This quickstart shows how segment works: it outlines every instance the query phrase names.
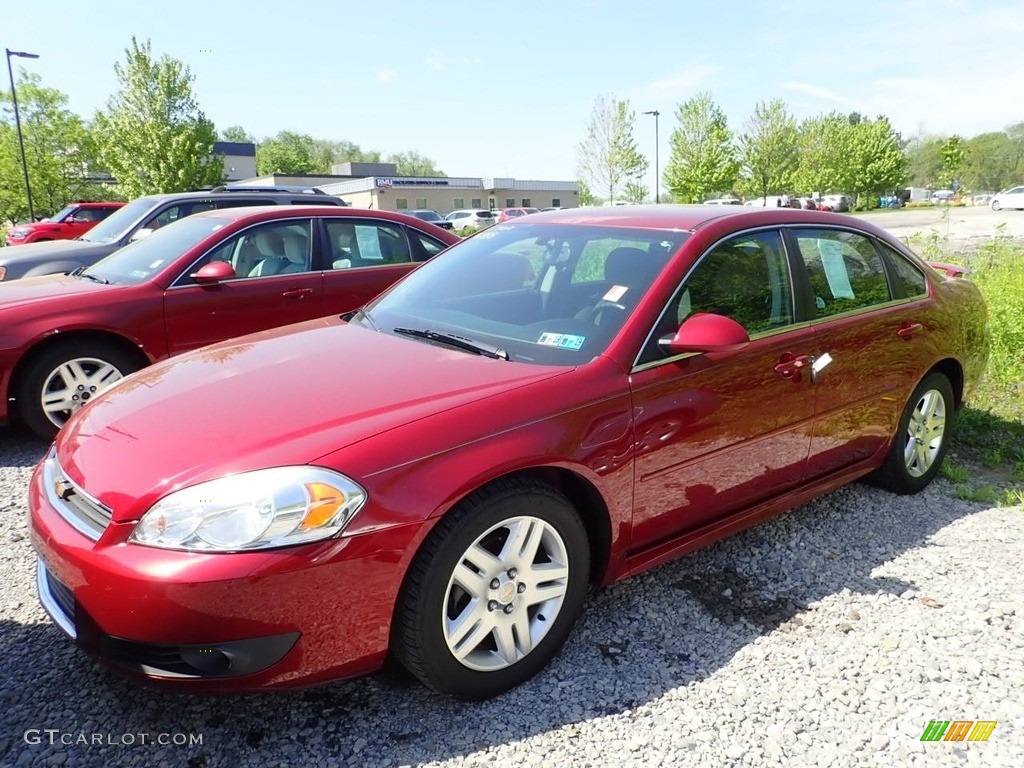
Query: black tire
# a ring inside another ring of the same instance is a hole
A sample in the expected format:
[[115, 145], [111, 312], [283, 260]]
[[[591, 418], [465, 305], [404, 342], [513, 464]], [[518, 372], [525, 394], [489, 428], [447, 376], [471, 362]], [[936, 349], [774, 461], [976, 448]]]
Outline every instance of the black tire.
[[[591, 562], [587, 533], [577, 512], [564, 496], [544, 483], [505, 479], [468, 497], [435, 526], [410, 566], [398, 600], [392, 628], [391, 647], [396, 658], [423, 683], [437, 691], [463, 699], [478, 700], [494, 697], [530, 679], [548, 664], [563, 645], [576, 622], [586, 596]], [[515, 660], [508, 664], [499, 647], [499, 629], [485, 630], [478, 641], [466, 644], [465, 663], [452, 652], [446, 634], [454, 614], [473, 613], [471, 593], [456, 583], [457, 566], [480, 580], [488, 600], [478, 599], [480, 618], [509, 626], [519, 617], [526, 617], [530, 636], [536, 627], [541, 634], [522, 654], [521, 633], [509, 628], [506, 636], [515, 640]], [[493, 574], [465, 569], [471, 546], [500, 550], [508, 542], [512, 528], [497, 527], [516, 518], [532, 520], [529, 540], [541, 529], [553, 544], [550, 548], [541, 539], [531, 565], [523, 565], [525, 575], [505, 569], [509, 562], [496, 557]], [[554, 565], [559, 559], [548, 554], [555, 550], [564, 556], [567, 575], [559, 608], [545, 602], [531, 606], [528, 599], [542, 588], [525, 586], [540, 572], [532, 566]], [[497, 588], [499, 577], [505, 581]]]
[[1000, 203], [997, 201], [992, 201], [991, 206], [990, 206], [992, 210], [997, 212], [1001, 211], [1002, 207]]
[[[905, 407], [885, 463], [870, 478], [876, 485], [897, 494], [906, 495], [917, 493], [927, 487], [937, 474], [948, 449], [952, 431], [954, 411], [954, 397], [951, 385], [947, 377], [940, 373], [930, 373], [918, 384]], [[920, 407], [934, 415], [921, 423], [911, 424]], [[934, 432], [937, 425], [934, 414], [941, 408], [942, 428], [940, 433]], [[925, 402], [928, 396], [941, 397], [941, 402], [935, 401], [927, 406]], [[930, 456], [930, 463], [922, 462], [922, 454]], [[913, 449], [913, 454], [908, 460], [907, 453]]]
[[37, 435], [47, 441], [52, 440], [72, 412], [104, 390], [105, 386], [99, 382], [86, 383], [73, 409], [54, 413], [52, 420], [44, 409], [42, 402], [45, 387], [53, 391], [54, 377], [60, 367], [75, 360], [81, 361], [84, 372], [98, 372], [102, 370], [101, 364], [112, 366], [114, 372], [103, 381], [108, 385], [140, 368], [135, 358], [114, 346], [101, 343], [85, 342], [81, 344], [64, 343], [46, 350], [31, 361], [24, 373], [17, 395], [18, 409], [22, 420]]

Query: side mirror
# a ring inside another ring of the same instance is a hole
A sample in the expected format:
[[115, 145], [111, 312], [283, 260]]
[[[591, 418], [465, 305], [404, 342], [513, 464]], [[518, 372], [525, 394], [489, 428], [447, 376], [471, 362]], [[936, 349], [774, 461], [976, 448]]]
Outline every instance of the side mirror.
[[142, 228], [136, 231], [132, 236], [128, 242], [135, 242], [149, 236], [153, 233], [153, 229]]
[[738, 349], [749, 343], [750, 338], [743, 326], [728, 317], [707, 313], [698, 313], [685, 320], [673, 336], [666, 336], [659, 340], [659, 345], [674, 354], [729, 351]]
[[205, 265], [189, 276], [200, 284], [214, 284], [237, 277], [236, 273], [230, 263], [223, 261], [214, 261]]

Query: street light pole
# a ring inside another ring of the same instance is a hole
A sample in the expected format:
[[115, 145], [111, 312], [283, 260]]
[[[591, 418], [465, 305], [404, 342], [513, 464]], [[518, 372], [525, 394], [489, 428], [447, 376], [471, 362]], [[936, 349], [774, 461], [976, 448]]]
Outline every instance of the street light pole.
[[643, 112], [644, 115], [653, 115], [655, 119], [655, 180], [656, 204], [660, 204], [659, 160], [659, 136], [658, 125], [660, 112], [656, 110]]
[[9, 49], [5, 49], [7, 60], [15, 118], [26, 191], [30, 223], [35, 221], [30, 184], [22, 131], [20, 123], [20, 115], [16, 95], [16, 91], [11, 62], [11, 56], [32, 59], [38, 59], [40, 55], [19, 51], [13, 51]]

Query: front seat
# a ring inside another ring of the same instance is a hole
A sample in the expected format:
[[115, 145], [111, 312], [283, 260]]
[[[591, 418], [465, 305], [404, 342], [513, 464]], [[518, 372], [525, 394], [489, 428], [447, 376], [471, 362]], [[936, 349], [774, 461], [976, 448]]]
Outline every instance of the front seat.
[[583, 310], [591, 322], [598, 326], [620, 323], [625, 315], [636, 305], [657, 274], [659, 265], [649, 252], [634, 247], [621, 247], [613, 249], [607, 256], [604, 267], [606, 290], [593, 306]]
[[249, 277], [273, 275], [280, 273], [292, 263], [286, 256], [284, 241], [280, 234], [273, 230], [267, 230], [256, 233], [255, 238], [257, 248], [264, 258], [249, 272]]

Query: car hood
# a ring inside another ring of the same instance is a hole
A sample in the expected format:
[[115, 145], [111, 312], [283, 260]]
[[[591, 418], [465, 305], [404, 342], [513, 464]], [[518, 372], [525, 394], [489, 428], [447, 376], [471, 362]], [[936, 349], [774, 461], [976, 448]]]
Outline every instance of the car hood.
[[162, 496], [176, 489], [235, 472], [273, 466], [310, 463], [327, 454], [412, 421], [564, 373], [572, 369], [524, 364], [478, 356], [412, 339], [396, 337], [347, 324], [336, 318], [326, 318], [221, 343], [153, 366], [128, 378], [70, 420], [57, 438], [58, 459], [69, 478], [114, 511], [114, 521], [135, 520]]
[[2, 264], [8, 264], [29, 261], [39, 261], [51, 258], [60, 258], [66, 256], [73, 258], [80, 258], [88, 255], [105, 254], [110, 252], [116, 248], [116, 244], [108, 244], [96, 243], [80, 240], [55, 240], [51, 241], [22, 244], [15, 249], [0, 253]]
[[[57, 297], [65, 297], [81, 294], [93, 294], [98, 291], [109, 290], [115, 287], [84, 278], [77, 278], [64, 275], [47, 275], [43, 276], [0, 282], [0, 309], [8, 309], [15, 306], [27, 305], [51, 300]], [[29, 246], [17, 246], [20, 248]]]

